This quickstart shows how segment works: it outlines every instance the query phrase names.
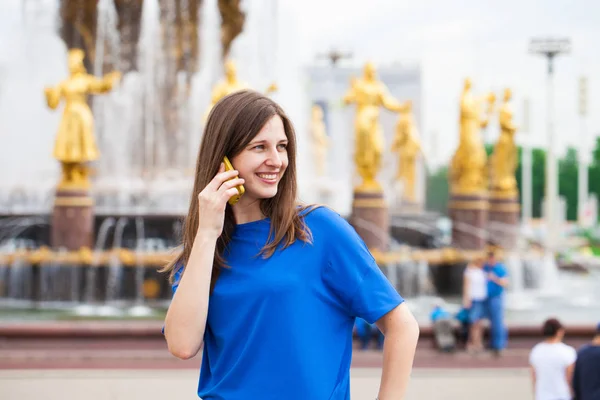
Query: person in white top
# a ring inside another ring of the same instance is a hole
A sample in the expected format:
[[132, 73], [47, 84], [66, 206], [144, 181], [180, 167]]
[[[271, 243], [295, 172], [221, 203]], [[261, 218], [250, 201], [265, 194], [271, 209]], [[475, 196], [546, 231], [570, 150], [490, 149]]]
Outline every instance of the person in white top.
[[560, 322], [556, 319], [548, 319], [543, 325], [543, 333], [545, 340], [535, 345], [531, 351], [529, 359], [535, 396], [535, 400], [567, 400], [572, 399], [572, 393], [569, 383], [571, 380], [576, 358], [576, 352], [574, 348], [565, 344], [562, 342], [565, 332], [564, 328]]
[[487, 297], [487, 282], [485, 273], [483, 269], [484, 261], [482, 257], [477, 257], [474, 261], [468, 264], [464, 272], [463, 279], [463, 307], [468, 310], [468, 317], [470, 325], [469, 332], [469, 341], [467, 345], [468, 352], [479, 352], [483, 350], [482, 332], [483, 330], [482, 321], [485, 316], [485, 301]]

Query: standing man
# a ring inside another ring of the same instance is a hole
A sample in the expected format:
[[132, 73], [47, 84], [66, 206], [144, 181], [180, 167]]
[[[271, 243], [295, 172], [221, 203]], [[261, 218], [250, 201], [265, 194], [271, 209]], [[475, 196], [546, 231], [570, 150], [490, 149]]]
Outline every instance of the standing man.
[[572, 383], [573, 390], [576, 400], [589, 400], [600, 399], [600, 322], [596, 329], [596, 333], [591, 343], [584, 346], [578, 351], [577, 360], [575, 364], [574, 373]]
[[[565, 334], [565, 330], [561, 323], [556, 319], [552, 318], [544, 322], [542, 330], [544, 340], [534, 346], [530, 353], [529, 360], [530, 363], [535, 400], [568, 400], [572, 399], [572, 394], [569, 387], [577, 355], [574, 348], [563, 343], [563, 339]], [[579, 400], [579, 396], [575, 398]]]
[[508, 284], [507, 271], [503, 264], [497, 261], [494, 250], [490, 250], [488, 254], [487, 262], [484, 267], [487, 278], [487, 296], [486, 305], [488, 316], [490, 320], [491, 340], [491, 348], [495, 355], [499, 356], [505, 348], [507, 343], [507, 330], [504, 321], [504, 293], [505, 289]]

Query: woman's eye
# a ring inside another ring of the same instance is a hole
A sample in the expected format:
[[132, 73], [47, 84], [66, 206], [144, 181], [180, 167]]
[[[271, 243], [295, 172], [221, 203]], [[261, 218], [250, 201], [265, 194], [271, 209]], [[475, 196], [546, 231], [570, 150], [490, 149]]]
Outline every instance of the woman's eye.
[[283, 150], [287, 149], [287, 144], [280, 144], [279, 147], [282, 151]]
[[264, 149], [264, 145], [258, 145], [253, 148], [256, 149], [260, 150]]

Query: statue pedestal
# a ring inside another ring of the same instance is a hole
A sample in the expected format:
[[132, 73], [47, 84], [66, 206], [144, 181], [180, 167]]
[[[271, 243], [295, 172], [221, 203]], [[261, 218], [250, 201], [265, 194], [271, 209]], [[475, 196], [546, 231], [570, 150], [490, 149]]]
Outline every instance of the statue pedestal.
[[64, 248], [67, 250], [78, 250], [82, 247], [93, 248], [94, 223], [93, 200], [88, 189], [66, 189], [60, 188], [56, 191], [52, 217], [51, 236], [51, 246], [54, 248]]
[[381, 191], [365, 192], [353, 192], [352, 213], [350, 221], [354, 228], [370, 250], [377, 249], [383, 253], [389, 249], [389, 229], [390, 219], [388, 209], [384, 199], [384, 194], [382, 190]]
[[505, 249], [512, 249], [516, 246], [519, 233], [519, 223], [520, 209], [518, 193], [512, 193], [492, 192], [490, 195], [489, 205], [488, 226], [488, 233], [490, 238], [490, 242]]
[[484, 249], [487, 243], [487, 233], [486, 233], [488, 218], [488, 197], [487, 193], [475, 193], [473, 194], [451, 194], [450, 200], [449, 211], [450, 217], [452, 221], [452, 243], [454, 247], [466, 250], [480, 250]]

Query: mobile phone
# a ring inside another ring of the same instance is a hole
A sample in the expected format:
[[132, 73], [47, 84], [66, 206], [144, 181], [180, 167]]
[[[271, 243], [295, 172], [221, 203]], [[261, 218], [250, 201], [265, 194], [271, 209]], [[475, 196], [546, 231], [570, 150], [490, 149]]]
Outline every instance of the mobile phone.
[[[238, 192], [238, 194], [231, 197], [228, 201], [229, 204], [232, 205], [236, 204], [245, 192], [245, 189], [243, 185], [237, 185], [236, 188]], [[223, 160], [225, 167], [225, 171], [229, 171], [234, 169], [232, 165], [227, 156], [225, 156]]]

